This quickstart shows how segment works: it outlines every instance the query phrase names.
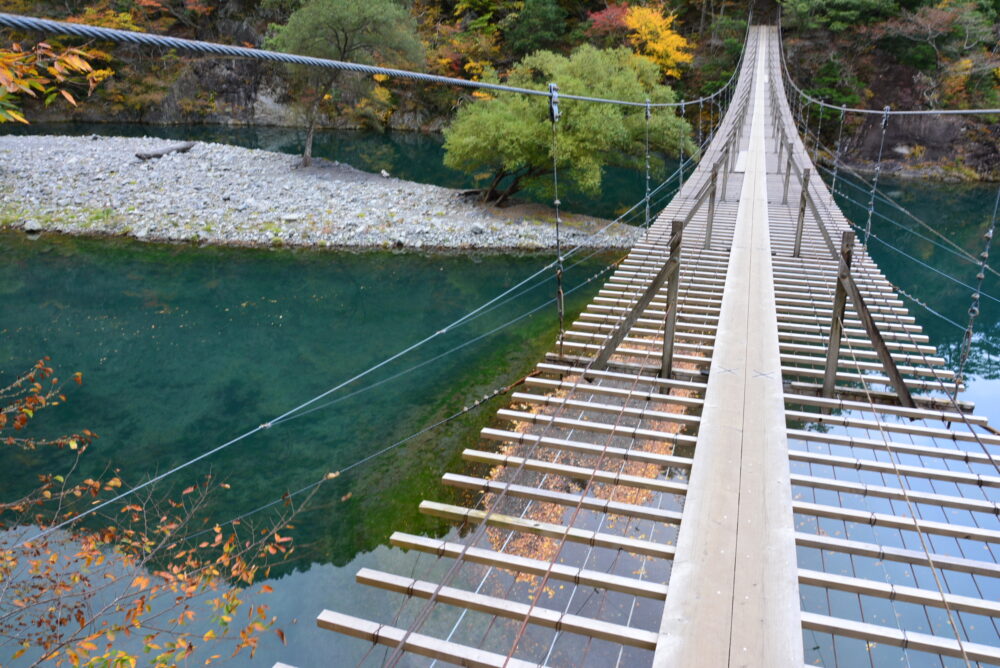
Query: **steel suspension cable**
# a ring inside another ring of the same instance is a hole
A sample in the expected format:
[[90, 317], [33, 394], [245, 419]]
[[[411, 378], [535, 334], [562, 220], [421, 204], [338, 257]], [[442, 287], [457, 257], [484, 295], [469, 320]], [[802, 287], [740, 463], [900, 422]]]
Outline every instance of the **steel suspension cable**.
[[[373, 75], [385, 75], [390, 77], [476, 89], [544, 97], [550, 96], [548, 90], [528, 88], [428, 74], [397, 68], [390, 68], [258, 49], [109, 28], [79, 23], [72, 23], [6, 13], [0, 13], [0, 27], [52, 34], [68, 35], [111, 42], [176, 50], [188, 53], [302, 65]], [[561, 98], [569, 100], [637, 107], [644, 107], [646, 102], [613, 99], [564, 93]], [[731, 81], [711, 94], [698, 99], [707, 101], [725, 93]], [[653, 107], [680, 108], [681, 102], [656, 102]]]
[[645, 123], [645, 196], [644, 200], [645, 204], [645, 227], [649, 228], [650, 222], [650, 173], [651, 169], [650, 160], [649, 127], [651, 116], [650, 102], [647, 97], [644, 113]]
[[879, 177], [881, 169], [881, 165], [889, 118], [888, 112], [890, 107], [886, 106], [884, 110], [885, 112], [882, 118], [881, 127], [880, 141], [875, 169], [873, 179], [871, 186], [871, 194], [868, 206], [867, 217], [867, 221], [865, 226], [863, 248], [867, 250], [869, 241], [871, 234], [872, 218], [875, 205], [875, 200]]
[[[978, 264], [980, 260], [922, 219], [887, 194], [883, 190], [876, 189], [879, 201], [889, 205], [941, 240], [937, 242], [917, 234], [923, 239], [965, 259], [970, 262]], [[840, 167], [866, 185], [870, 184], [859, 172], [842, 162]], [[841, 177], [838, 182], [844, 183], [864, 193], [868, 193], [868, 189], [862, 189], [859, 185]], [[874, 215], [884, 219], [898, 226], [900, 225], [887, 216], [875, 210]], [[1000, 272], [987, 264], [986, 271], [1000, 277]], [[836, 176], [836, 173], [821, 165], [817, 165], [818, 168]], [[833, 192], [849, 199], [842, 190]], [[860, 206], [866, 206], [853, 200], [849, 200]]]
[[[890, 447], [888, 436], [875, 408], [875, 403], [863, 373], [859, 373], [858, 376], [864, 390], [866, 398], [876, 418], [876, 423], [905, 502], [913, 522], [913, 528], [917, 535], [938, 591], [942, 605], [946, 611], [948, 622], [958, 643], [959, 649], [965, 664], [971, 668], [971, 664], [965, 649], [963, 640], [958, 628], [941, 579], [939, 568], [935, 562], [929, 547], [927, 539], [918, 519], [919, 515], [910, 496], [897, 460], [897, 456], [894, 449]], [[845, 337], [852, 355], [857, 358], [850, 337]], [[841, 328], [847, 327], [842, 317], [841, 322]]]
[[[496, 388], [462, 409], [438, 421], [332, 472], [325, 473], [322, 478], [281, 496], [252, 510], [232, 518], [219, 525], [224, 526], [244, 519], [276, 505], [288, 498], [293, 498], [385, 454], [424, 434], [452, 421], [487, 403], [492, 399], [504, 394], [524, 381], [526, 377]], [[550, 299], [526, 312], [471, 340], [465, 342], [453, 349], [393, 376], [356, 391], [338, 400], [349, 398], [383, 383], [416, 370], [422, 366], [476, 342], [531, 316], [549, 306], [554, 300]], [[566, 294], [572, 294], [593, 282], [618, 265], [626, 256], [606, 266], [580, 283], [567, 290]], [[194, 534], [193, 538], [214, 530], [208, 529], [203, 532]]]
[[[492, 508], [483, 517], [478, 519], [478, 526], [456, 556], [455, 561], [433, 591], [418, 615], [408, 627], [402, 638], [396, 645], [392, 654], [385, 663], [390, 666], [397, 665], [401, 658], [405, 648], [407, 639], [420, 628], [429, 615], [432, 608], [436, 605], [438, 594], [457, 574], [459, 568], [468, 550], [478, 542], [485, 533], [490, 517], [494, 512]], [[515, 469], [512, 475], [515, 480], [525, 470], [525, 466], [531, 453], [539, 446], [541, 440], [535, 440], [529, 447], [529, 453], [521, 461]], [[584, 380], [587, 371], [594, 362], [594, 357], [586, 366], [570, 390], [571, 393], [577, 389]], [[506, 497], [510, 487], [503, 487], [496, 500], [495, 507]], [[559, 406], [555, 412], [558, 417], [568, 405], [564, 403]], [[556, 424], [554, 419], [543, 430], [543, 435]], [[636, 276], [628, 280], [629, 284], [639, 280]], [[607, 453], [607, 444], [602, 452]]]
[[836, 190], [837, 179], [842, 155], [842, 146], [843, 132], [846, 114], [844, 110], [840, 110], [839, 123], [835, 154], [833, 175], [833, 179], [831, 187], [831, 191], [835, 194]]
[[558, 123], [560, 119], [558, 86], [554, 83], [549, 83], [549, 103], [551, 130], [551, 143], [554, 199], [553, 204], [555, 212], [556, 245], [557, 263], [555, 274], [556, 280], [556, 301], [559, 333], [558, 338], [558, 347], [561, 356], [562, 350], [564, 329], [563, 260], [560, 234], [561, 226], [560, 205], [558, 181]]
[[984, 236], [984, 248], [981, 254], [981, 263], [979, 271], [976, 277], [977, 282], [975, 291], [971, 295], [971, 302], [968, 312], [969, 320], [963, 339], [956, 381], [955, 397], [963, 379], [966, 365], [970, 354], [973, 338], [973, 332], [976, 319], [980, 312], [980, 301], [991, 245], [995, 230], [998, 210], [1000, 206], [1000, 187], [999, 187], [994, 205], [990, 224]]

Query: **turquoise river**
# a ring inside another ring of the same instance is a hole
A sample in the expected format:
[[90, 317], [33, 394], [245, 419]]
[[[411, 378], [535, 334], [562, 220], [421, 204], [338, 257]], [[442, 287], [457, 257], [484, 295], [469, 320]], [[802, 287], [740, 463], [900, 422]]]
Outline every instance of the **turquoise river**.
[[[0, 232], [0, 370], [6, 378], [47, 354], [64, 377], [81, 370], [85, 383], [70, 390], [67, 404], [42, 414], [31, 429], [36, 436], [89, 428], [99, 434], [75, 476], [95, 475], [114, 467], [133, 485], [209, 450], [311, 398], [432, 333], [540, 269], [553, 258], [547, 254], [441, 255], [212, 248], [43, 235], [33, 240], [16, 231]], [[526, 373], [552, 342], [556, 331], [552, 277], [547, 273], [525, 293], [304, 410], [293, 419], [257, 433], [162, 482], [157, 492], [176, 493], [208, 473], [230, 485], [213, 495], [204, 513], [214, 523], [251, 511], [420, 430]], [[268, 632], [253, 664], [270, 667], [276, 660], [301, 667], [357, 664], [370, 646], [315, 628], [315, 615], [325, 607], [384, 621], [396, 615], [396, 597], [353, 584], [353, 575], [362, 565], [397, 572], [412, 566], [387, 540], [393, 529], [443, 536], [450, 528], [418, 515], [420, 499], [448, 500], [449, 491], [437, 482], [443, 471], [461, 469], [460, 454], [503, 401], [496, 398], [477, 410], [362, 464], [323, 486], [294, 524], [295, 554], [271, 572], [272, 593], [255, 598], [269, 604], [289, 644]], [[973, 284], [977, 270], [970, 262], [919, 237], [930, 233], [886, 204], [876, 207], [872, 252], [889, 279], [964, 328], [970, 290], [934, 270]], [[997, 187], [883, 180], [883, 190], [971, 254], [979, 255]], [[318, 154], [370, 168], [458, 187], [468, 184], [440, 164], [440, 141], [432, 137], [330, 133], [319, 138]], [[966, 396], [1000, 423], [1000, 282], [992, 273], [986, 281]], [[63, 473], [72, 460], [67, 451], [0, 452], [0, 487], [7, 499], [32, 486], [38, 473]], [[285, 151], [295, 151], [298, 137], [293, 131], [202, 128], [196, 137]], [[596, 291], [598, 282], [584, 283], [618, 256], [599, 252], [567, 271], [570, 310], [576, 314]], [[963, 330], [910, 302], [911, 311], [954, 368]], [[610, 197], [579, 205], [608, 214], [639, 196], [642, 179], [625, 171], [609, 180]], [[843, 184], [846, 213], [863, 224], [867, 216], [865, 192], [851, 182]], [[111, 126], [105, 133], [191, 136], [193, 129]], [[275, 507], [250, 517], [264, 524]]]

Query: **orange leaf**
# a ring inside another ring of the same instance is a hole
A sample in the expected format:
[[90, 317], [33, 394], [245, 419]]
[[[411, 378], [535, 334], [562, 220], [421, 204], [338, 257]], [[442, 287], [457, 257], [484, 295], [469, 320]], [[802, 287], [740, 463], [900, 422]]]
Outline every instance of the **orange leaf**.
[[63, 89], [58, 90], [66, 100], [67, 99], [71, 104], [75, 106], [77, 105], [76, 101], [72, 95], [67, 91]]

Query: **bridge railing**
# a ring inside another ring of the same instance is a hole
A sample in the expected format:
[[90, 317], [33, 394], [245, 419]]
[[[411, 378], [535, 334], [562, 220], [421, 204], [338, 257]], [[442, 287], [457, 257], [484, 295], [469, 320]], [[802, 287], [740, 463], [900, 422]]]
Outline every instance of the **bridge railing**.
[[[739, 121], [731, 123], [721, 140], [722, 149], [714, 153], [716, 157], [710, 169], [710, 176], [697, 191], [693, 201], [684, 217], [672, 221], [668, 260], [659, 270], [637, 301], [621, 319], [588, 366], [589, 370], [599, 371], [606, 368], [610, 359], [638, 319], [662, 288], [666, 285], [667, 291], [663, 340], [663, 349], [660, 378], [671, 378], [678, 297], [678, 280], [680, 268], [680, 251], [683, 233], [700, 209], [707, 203], [708, 207], [703, 248], [710, 249], [716, 201], [718, 194], [718, 175], [721, 168], [723, 176], [721, 197], [724, 202], [728, 181], [728, 175], [736, 166], [735, 156], [743, 131], [743, 123]], [[750, 97], [750, 86], [745, 86], [739, 96], [733, 117], [740, 120], [745, 116]], [[741, 64], [746, 61], [753, 62], [757, 44], [755, 41], [753, 53], [741, 60]]]
[[[868, 336], [900, 404], [913, 409], [916, 405], [852, 274], [852, 264], [855, 236], [852, 231], [843, 231], [839, 251], [835, 245], [818, 206], [816, 194], [821, 186], [811, 181], [812, 170], [796, 159], [795, 144], [788, 134], [787, 128], [792, 119], [783, 117], [784, 90], [778, 90], [785, 80], [772, 71], [770, 81], [770, 94], [773, 119], [772, 127], [778, 143], [777, 171], [782, 174], [782, 157], [786, 157], [784, 173], [782, 204], [787, 204], [791, 175], [795, 173], [800, 189], [800, 194], [794, 239], [793, 257], [800, 257], [807, 209], [812, 215], [832, 259], [838, 267], [823, 383], [821, 394], [826, 398], [832, 398], [834, 394], [847, 300], [849, 298]], [[808, 162], [808, 155], [802, 146], [802, 162]]]

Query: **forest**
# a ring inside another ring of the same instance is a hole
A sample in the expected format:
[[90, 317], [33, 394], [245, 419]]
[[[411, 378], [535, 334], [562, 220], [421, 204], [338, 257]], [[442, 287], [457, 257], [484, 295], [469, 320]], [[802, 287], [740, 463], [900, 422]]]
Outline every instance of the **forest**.
[[[597, 0], [425, 0], [354, 3], [337, 0], [1, 0], [0, 11], [349, 60], [399, 66], [468, 79], [506, 78], [524, 58], [541, 51], [567, 56], [584, 44], [603, 50], [626, 49], [658, 65], [663, 82], [681, 99], [691, 99], [718, 88], [729, 76], [737, 60], [751, 3], [720, 0], [610, 3]], [[758, 2], [757, 17], [782, 18], [790, 70], [804, 90], [831, 103], [874, 108], [987, 108], [1000, 106], [1000, 4], [994, 0], [955, 2], [948, 0], [786, 0], [777, 7]], [[87, 47], [102, 84], [94, 89], [95, 99], [77, 109], [59, 105], [35, 112], [38, 118], [62, 118], [69, 114], [89, 119], [168, 122], [306, 124], [314, 117], [324, 126], [437, 130], [446, 124], [464, 97], [454, 90], [381, 81], [323, 81], [279, 68], [229, 60], [199, 60], [171, 53], [152, 53], [131, 47], [58, 41], [51, 46]], [[22, 49], [21, 59], [30, 58], [35, 37], [9, 34], [3, 43]], [[17, 90], [6, 76], [0, 109], [12, 109]], [[316, 39], [308, 28], [323, 30], [335, 25], [342, 39]], [[10, 70], [19, 58], [8, 49], [0, 68]], [[85, 83], [69, 93], [87, 93]]]

